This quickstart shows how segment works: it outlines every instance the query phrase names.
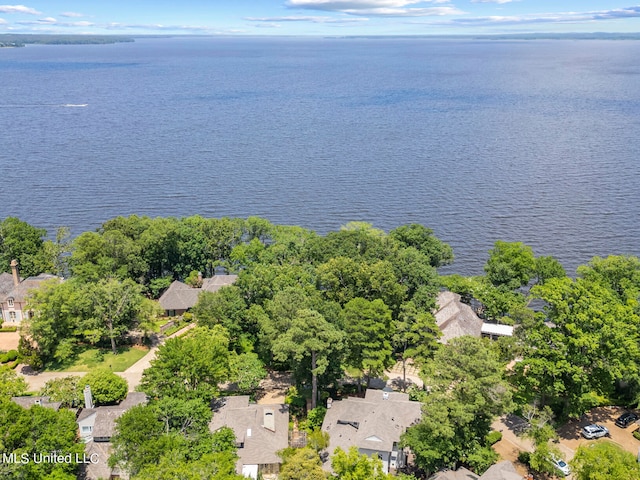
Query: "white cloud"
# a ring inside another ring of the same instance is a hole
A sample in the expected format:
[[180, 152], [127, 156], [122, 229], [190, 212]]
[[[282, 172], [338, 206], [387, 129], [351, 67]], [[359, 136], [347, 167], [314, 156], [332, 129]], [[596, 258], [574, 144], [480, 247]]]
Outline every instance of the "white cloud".
[[360, 18], [354, 18], [319, 16], [299, 16], [291, 15], [293, 16], [269, 17], [247, 17], [244, 19], [248, 21], [272, 23], [283, 22], [300, 22], [323, 23], [350, 23], [366, 21], [368, 19]]
[[288, 0], [287, 7], [313, 10], [330, 11], [344, 13], [349, 15], [368, 16], [409, 17], [438, 16], [465, 14], [465, 12], [454, 7], [449, 6], [441, 7], [414, 7], [411, 5], [422, 4], [440, 4], [449, 3], [449, 0], [330, 0]]
[[380, 8], [357, 10], [344, 10], [341, 12], [353, 15], [382, 16], [395, 17], [415, 17], [438, 16], [455, 15], [464, 14], [467, 13], [454, 7], [432, 7], [428, 8]]
[[5, 20], [1, 18], [0, 19], [0, 25], [7, 24], [9, 23]]
[[60, 16], [70, 18], [80, 18], [85, 16], [84, 14], [75, 12], [64, 12], [60, 14]]
[[112, 22], [108, 24], [102, 25], [95, 24], [94, 26], [111, 30], [134, 30], [167, 31], [177, 31], [200, 32], [209, 32], [213, 29], [203, 26], [179, 25], [147, 24], [125, 24]]
[[439, 23], [441, 25], [480, 26], [503, 25], [524, 25], [560, 23], [589, 23], [606, 20], [611, 20], [627, 18], [640, 18], [640, 6], [634, 6], [625, 8], [600, 11], [576, 12], [568, 12], [546, 13], [517, 16], [497, 16], [471, 17], [454, 19]]
[[510, 3], [515, 0], [471, 0], [471, 3], [490, 3], [503, 4]]
[[37, 15], [41, 15], [42, 13], [32, 8], [21, 5], [0, 5], [0, 13], [19, 13]]

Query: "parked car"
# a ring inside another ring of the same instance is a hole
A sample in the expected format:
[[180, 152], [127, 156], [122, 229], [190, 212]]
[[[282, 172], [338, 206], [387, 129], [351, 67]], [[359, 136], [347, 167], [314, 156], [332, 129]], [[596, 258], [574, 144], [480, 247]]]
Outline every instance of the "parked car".
[[564, 476], [568, 476], [571, 472], [569, 465], [562, 459], [556, 457], [552, 455], [549, 459], [549, 460], [560, 473]]
[[582, 433], [583, 437], [587, 439], [591, 439], [604, 437], [610, 435], [609, 431], [605, 426], [594, 424], [586, 426], [582, 429]]
[[636, 422], [639, 418], [637, 414], [632, 412], [626, 412], [620, 416], [615, 422], [616, 425], [621, 428], [626, 428], [632, 423]]

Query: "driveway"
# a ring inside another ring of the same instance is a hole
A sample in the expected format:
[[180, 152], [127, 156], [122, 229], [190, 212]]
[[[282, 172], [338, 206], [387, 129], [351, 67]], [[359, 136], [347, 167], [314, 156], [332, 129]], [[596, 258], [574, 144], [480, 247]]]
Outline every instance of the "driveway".
[[[83, 376], [88, 372], [35, 372], [25, 365], [19, 365], [15, 371], [27, 381], [29, 391], [40, 391], [44, 386], [47, 381], [70, 376]], [[116, 372], [116, 374], [128, 381], [129, 392], [134, 392], [141, 381], [143, 371], [149, 367], [151, 362], [155, 358], [158, 346], [155, 346], [143, 357], [123, 372]], [[173, 338], [183, 334], [195, 327], [195, 324], [190, 324], [166, 338]], [[159, 343], [161, 344], [167, 339], [164, 339]]]
[[[639, 425], [633, 424], [625, 429], [616, 426], [615, 421], [620, 415], [629, 410], [619, 407], [611, 406], [595, 408], [577, 420], [569, 421], [558, 430], [561, 444], [575, 451], [582, 445], [591, 443], [595, 440], [587, 440], [582, 437], [580, 433], [583, 427], [592, 423], [603, 425], [609, 430], [611, 435], [610, 440], [620, 446], [634, 455], [638, 455], [640, 448], [640, 441], [634, 438], [632, 433]], [[606, 441], [604, 439], [594, 441]]]
[[19, 332], [0, 332], [0, 350], [6, 351], [13, 350], [17, 350], [19, 342]]

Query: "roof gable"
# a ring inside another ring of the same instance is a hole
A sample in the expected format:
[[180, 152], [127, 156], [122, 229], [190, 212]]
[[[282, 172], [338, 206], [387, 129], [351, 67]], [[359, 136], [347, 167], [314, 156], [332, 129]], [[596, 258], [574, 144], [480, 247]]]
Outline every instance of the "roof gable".
[[330, 436], [330, 449], [331, 453], [337, 446], [347, 450], [351, 445], [359, 448], [383, 451], [392, 451], [394, 443], [399, 442], [401, 436], [407, 428], [419, 420], [421, 416], [421, 403], [410, 401], [408, 395], [395, 392], [387, 392], [372, 390], [367, 390], [365, 398], [348, 398], [333, 402], [327, 411], [321, 430], [328, 432]]
[[445, 343], [453, 338], [468, 335], [480, 338], [483, 322], [475, 313], [471, 307], [461, 302], [460, 295], [449, 291], [443, 291], [438, 294], [437, 303], [439, 307], [435, 314], [436, 323], [442, 332], [441, 342]]
[[215, 410], [209, 427], [212, 432], [224, 426], [231, 428], [236, 436], [236, 440], [241, 446], [237, 452], [242, 465], [268, 464], [279, 463], [283, 460], [276, 453], [288, 446], [288, 431], [289, 413], [287, 405], [279, 404], [268, 405], [256, 404], [250, 404], [248, 396], [223, 397], [220, 407]]
[[193, 307], [197, 303], [199, 295], [202, 291], [215, 292], [224, 286], [233, 284], [237, 279], [238, 275], [216, 275], [212, 277], [203, 279], [202, 288], [192, 287], [182, 282], [176, 280], [168, 287], [158, 300], [161, 306], [165, 310], [187, 310]]

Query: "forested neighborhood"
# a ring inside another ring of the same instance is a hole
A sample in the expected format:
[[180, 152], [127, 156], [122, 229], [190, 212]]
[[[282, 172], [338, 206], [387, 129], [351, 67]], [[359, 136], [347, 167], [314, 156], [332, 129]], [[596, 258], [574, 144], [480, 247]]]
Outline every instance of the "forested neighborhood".
[[[3, 456], [0, 472], [5, 478], [62, 480], [91, 477], [91, 462], [33, 462], [34, 454], [101, 455], [105, 474], [135, 479], [228, 479], [256, 478], [288, 480], [338, 479], [359, 480], [454, 478], [455, 471], [469, 472], [469, 478], [546, 478], [567, 473], [577, 479], [638, 479], [640, 471], [634, 452], [604, 438], [585, 441], [566, 465], [558, 431], [569, 423], [581, 421], [595, 409], [616, 405], [634, 411], [640, 401], [640, 259], [628, 255], [596, 257], [569, 275], [554, 257], [537, 256], [525, 243], [497, 241], [487, 255], [483, 276], [440, 275], [438, 268], [454, 263], [454, 251], [425, 226], [410, 223], [386, 232], [356, 221], [323, 236], [303, 227], [275, 225], [262, 218], [151, 218], [132, 215], [108, 220], [97, 230], [73, 237], [63, 227], [51, 238], [44, 230], [12, 217], [0, 221], [0, 303], [3, 334], [20, 333], [19, 346], [0, 354], [0, 446]], [[436, 317], [441, 292], [452, 292], [485, 325], [509, 326], [514, 335], [444, 335]], [[495, 429], [497, 419], [518, 418], [522, 422], [517, 434], [532, 446], [507, 459], [494, 448], [506, 433]], [[265, 377], [277, 373], [291, 374], [292, 381], [282, 402], [263, 404]], [[193, 306], [187, 303], [184, 312], [162, 307], [159, 300], [177, 280], [181, 292], [197, 289]], [[134, 387], [120, 374], [148, 353], [154, 356]], [[36, 392], [28, 386], [29, 375], [61, 373]], [[402, 372], [396, 382], [387, 382], [392, 367]], [[260, 454], [271, 445], [282, 445], [263, 459]], [[519, 476], [493, 477], [500, 468]]]

